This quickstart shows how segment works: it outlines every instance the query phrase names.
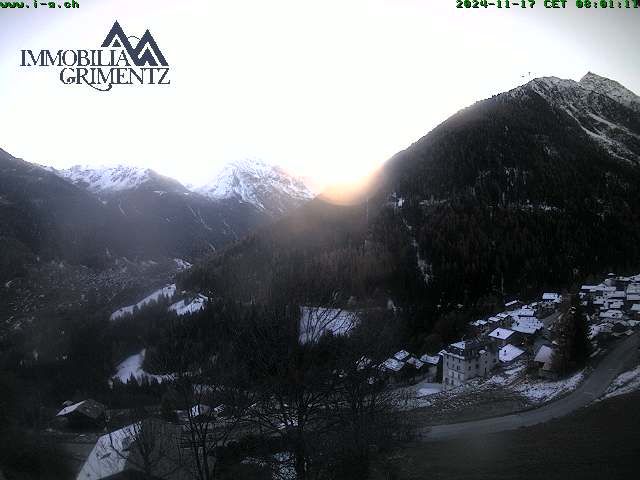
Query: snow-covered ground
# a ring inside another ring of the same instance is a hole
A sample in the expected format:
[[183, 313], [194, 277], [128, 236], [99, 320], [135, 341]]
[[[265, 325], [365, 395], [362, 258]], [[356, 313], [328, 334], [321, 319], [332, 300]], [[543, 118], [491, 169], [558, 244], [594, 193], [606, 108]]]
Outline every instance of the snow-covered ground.
[[640, 365], [634, 369], [623, 373], [618, 376], [610, 386], [603, 398], [609, 398], [629, 393], [640, 390]]
[[585, 374], [584, 370], [575, 374], [568, 378], [556, 381], [551, 381], [525, 378], [522, 382], [512, 387], [512, 391], [523, 395], [533, 403], [545, 403], [559, 396], [575, 390], [584, 378]]
[[182, 316], [188, 314], [194, 313], [200, 311], [204, 309], [209, 299], [203, 295], [199, 294], [190, 301], [185, 300], [181, 300], [178, 302], [173, 304], [169, 307], [169, 311], [174, 311], [178, 316]]
[[[521, 397], [525, 400], [525, 404], [534, 405], [545, 403], [576, 389], [585, 376], [585, 372], [581, 371], [565, 379], [554, 381], [532, 378], [527, 375], [525, 361], [520, 361], [502, 370], [496, 370], [494, 374], [487, 378], [478, 377], [456, 388], [448, 390], [442, 390], [442, 384], [435, 383], [421, 382], [411, 386], [399, 388], [398, 392], [400, 396], [400, 408], [406, 409], [421, 408], [442, 405], [441, 402], [450, 403], [458, 399], [467, 398], [471, 396], [480, 398], [484, 395], [502, 392], [514, 394]], [[469, 403], [467, 399], [462, 403]], [[640, 383], [640, 371], [638, 380]]]
[[161, 297], [171, 298], [175, 295], [176, 289], [176, 284], [172, 284], [155, 291], [134, 305], [125, 306], [117, 310], [111, 314], [110, 319], [112, 321], [116, 320], [124, 316], [133, 314], [135, 308], [140, 309], [148, 305], [159, 301]]
[[359, 320], [357, 313], [345, 310], [317, 307], [309, 307], [301, 306], [300, 325], [300, 343], [306, 343], [316, 341], [324, 334], [330, 332], [334, 335], [347, 335], [355, 326]]
[[130, 356], [118, 365], [116, 374], [111, 378], [113, 379], [118, 378], [121, 382], [125, 383], [133, 376], [139, 383], [142, 379], [146, 378], [150, 380], [155, 379], [160, 382], [171, 379], [171, 375], [158, 375], [150, 374], [143, 370], [142, 366], [146, 353], [146, 349], [143, 349], [140, 353]]

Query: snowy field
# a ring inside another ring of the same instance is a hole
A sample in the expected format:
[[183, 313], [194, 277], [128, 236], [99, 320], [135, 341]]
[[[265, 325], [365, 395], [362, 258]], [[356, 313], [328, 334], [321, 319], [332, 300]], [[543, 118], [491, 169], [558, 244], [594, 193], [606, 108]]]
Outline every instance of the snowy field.
[[552, 400], [555, 398], [568, 393], [576, 389], [585, 377], [585, 371], [580, 371], [568, 378], [556, 381], [525, 379], [520, 383], [512, 387], [512, 391], [521, 394], [534, 404], [544, 403]]
[[618, 376], [610, 386], [603, 398], [610, 398], [640, 390], [640, 365], [634, 369], [623, 373]]
[[142, 367], [147, 349], [143, 349], [140, 353], [131, 356], [126, 359], [117, 366], [116, 373], [112, 378], [113, 379], [118, 378], [122, 383], [126, 383], [133, 376], [139, 383], [145, 378], [150, 380], [154, 379], [160, 382], [171, 379], [171, 375], [156, 375], [147, 373]]
[[178, 302], [173, 304], [169, 307], [169, 311], [174, 311], [178, 316], [182, 316], [188, 314], [194, 313], [200, 311], [204, 309], [209, 299], [205, 296], [200, 294], [194, 298], [190, 301], [186, 300], [181, 300]]
[[172, 284], [155, 291], [134, 305], [130, 305], [119, 309], [111, 314], [110, 318], [111, 322], [127, 315], [132, 315], [136, 308], [140, 309], [146, 306], [159, 301], [161, 297], [171, 298], [175, 295], [176, 289], [176, 284]]

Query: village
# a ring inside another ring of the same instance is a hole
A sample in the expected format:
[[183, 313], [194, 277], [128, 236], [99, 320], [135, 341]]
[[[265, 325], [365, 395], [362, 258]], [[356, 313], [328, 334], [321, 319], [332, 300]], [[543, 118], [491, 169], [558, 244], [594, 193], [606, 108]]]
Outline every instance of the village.
[[[513, 300], [505, 304], [504, 311], [470, 322], [467, 337], [449, 345], [436, 354], [415, 355], [403, 349], [386, 360], [381, 366], [395, 383], [406, 385], [418, 385], [413, 390], [417, 398], [445, 391], [455, 391], [475, 380], [503, 376], [512, 377], [514, 373], [522, 374], [527, 373], [531, 380], [545, 380], [550, 383], [561, 379], [554, 369], [553, 360], [557, 345], [555, 331], [570, 303], [569, 296], [554, 292], [547, 292], [537, 301], [525, 304], [519, 300]], [[589, 339], [591, 343], [591, 358], [595, 359], [606, 351], [608, 345], [616, 339], [632, 335], [640, 326], [640, 274], [631, 277], [617, 276], [611, 272], [603, 282], [597, 285], [583, 285], [578, 293], [580, 304], [584, 308], [589, 325]]]
[[[489, 389], [506, 391], [510, 388], [520, 394], [529, 395], [532, 402], [521, 407], [543, 403], [574, 389], [588, 372], [580, 371], [565, 380], [554, 370], [554, 354], [557, 348], [556, 328], [570, 307], [570, 295], [553, 292], [543, 293], [541, 300], [526, 304], [516, 299], [506, 303], [503, 311], [469, 323], [467, 336], [433, 354], [416, 354], [402, 349], [375, 367], [396, 391], [406, 392], [404, 410], [412, 410], [445, 404], [450, 408], [459, 400], [471, 394], [485, 394]], [[216, 430], [224, 429], [225, 416], [224, 405], [211, 405], [204, 401], [186, 410], [169, 412], [158, 411], [140, 420], [90, 399], [77, 402], [66, 402], [50, 424], [49, 432], [57, 435], [64, 431], [65, 441], [77, 459], [79, 471], [77, 479], [119, 478], [149, 462], [143, 455], [147, 449], [135, 447], [153, 434], [155, 454], [155, 471], [162, 471], [170, 478], [187, 478], [187, 471], [193, 466], [183, 463], [203, 432], [205, 438], [214, 437], [217, 448], [228, 446], [230, 439], [223, 434], [216, 438]], [[640, 326], [640, 276], [622, 277], [611, 274], [599, 285], [583, 285], [577, 295], [589, 322], [592, 360], [596, 361], [616, 339], [631, 336]], [[327, 309], [311, 311], [303, 309], [303, 323], [308, 326], [301, 334], [301, 342], [310, 341], [312, 324], [317, 326], [319, 316], [324, 321], [322, 330], [328, 329], [337, 334], [345, 334], [353, 321], [353, 315]], [[432, 408], [432, 416], [440, 414], [437, 408]], [[365, 358], [363, 364], [372, 362]]]

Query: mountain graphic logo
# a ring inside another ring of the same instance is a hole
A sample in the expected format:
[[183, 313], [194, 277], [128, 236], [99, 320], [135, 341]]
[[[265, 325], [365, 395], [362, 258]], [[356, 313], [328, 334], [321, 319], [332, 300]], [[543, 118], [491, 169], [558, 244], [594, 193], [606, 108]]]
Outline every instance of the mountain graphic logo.
[[[140, 67], [146, 66], [155, 67], [161, 66], [168, 67], [168, 63], [165, 58], [149, 30], [146, 30], [141, 39], [133, 36], [127, 36], [118, 22], [116, 21], [101, 46], [103, 48], [124, 48], [134, 65]], [[134, 38], [138, 41], [135, 47], [130, 42], [129, 38]]]

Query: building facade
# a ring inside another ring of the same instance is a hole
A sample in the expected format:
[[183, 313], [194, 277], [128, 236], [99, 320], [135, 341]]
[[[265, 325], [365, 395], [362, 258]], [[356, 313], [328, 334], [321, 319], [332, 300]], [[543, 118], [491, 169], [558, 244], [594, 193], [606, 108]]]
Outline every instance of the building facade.
[[498, 351], [496, 345], [491, 340], [476, 340], [472, 341], [462, 341], [450, 345], [442, 352], [443, 360], [443, 386], [445, 390], [457, 387], [476, 377], [488, 375], [498, 364]]

